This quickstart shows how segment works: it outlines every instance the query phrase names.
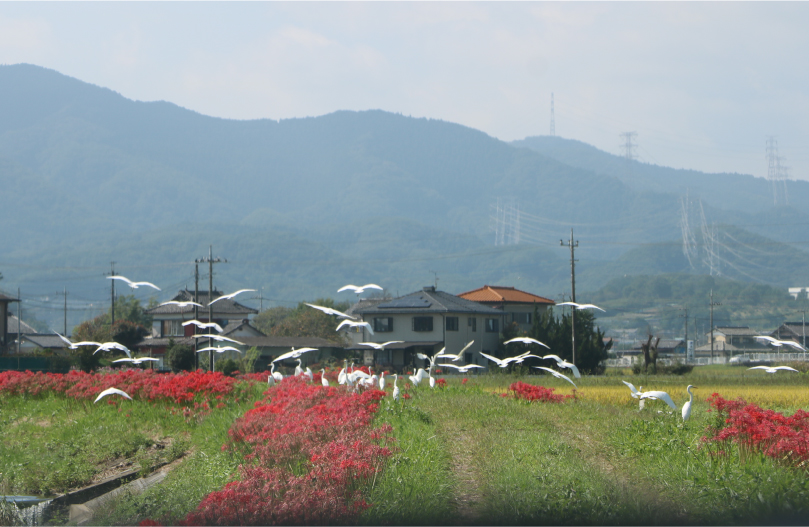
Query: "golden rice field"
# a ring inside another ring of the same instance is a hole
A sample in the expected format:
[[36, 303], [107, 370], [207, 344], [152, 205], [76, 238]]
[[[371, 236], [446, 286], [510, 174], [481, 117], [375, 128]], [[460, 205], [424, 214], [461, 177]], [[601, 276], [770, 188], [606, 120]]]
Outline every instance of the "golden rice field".
[[[703, 401], [713, 393], [719, 393], [726, 399], [735, 399], [739, 397], [764, 408], [779, 407], [790, 407], [809, 408], [809, 388], [804, 386], [784, 385], [761, 385], [741, 386], [737, 384], [702, 384], [694, 391], [695, 399]], [[636, 405], [637, 401], [629, 397], [629, 391], [624, 385], [619, 386], [596, 386], [584, 387], [576, 391], [577, 397], [585, 401], [593, 401], [603, 404], [611, 404], [615, 405], [626, 404]], [[671, 395], [674, 402], [681, 405], [687, 401], [688, 397], [684, 390], [673, 391], [667, 386], [656, 387], [652, 384], [643, 387], [644, 391], [655, 390], [661, 390], [666, 391]], [[572, 394], [574, 390], [570, 388], [556, 389], [557, 393], [568, 395]]]

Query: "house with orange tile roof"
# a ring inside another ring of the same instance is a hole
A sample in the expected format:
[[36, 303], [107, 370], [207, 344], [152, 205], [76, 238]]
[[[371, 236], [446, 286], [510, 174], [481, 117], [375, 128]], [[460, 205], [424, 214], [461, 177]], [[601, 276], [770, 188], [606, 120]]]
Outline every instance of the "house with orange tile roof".
[[540, 317], [547, 308], [556, 304], [553, 300], [507, 286], [493, 286], [485, 285], [480, 288], [457, 295], [462, 298], [480, 303], [489, 307], [503, 311], [506, 325], [516, 321], [521, 331], [528, 331], [532, 327], [535, 308]]

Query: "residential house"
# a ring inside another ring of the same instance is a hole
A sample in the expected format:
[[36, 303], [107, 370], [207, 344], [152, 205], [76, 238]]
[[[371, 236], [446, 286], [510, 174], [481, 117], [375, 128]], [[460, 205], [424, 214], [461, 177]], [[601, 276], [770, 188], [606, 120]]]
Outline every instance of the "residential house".
[[[146, 313], [153, 317], [152, 333], [135, 347], [142, 353], [161, 360], [157, 364], [157, 368], [163, 368], [165, 352], [171, 340], [178, 344], [194, 345], [193, 335], [202, 332], [194, 325], [182, 326], [183, 322], [195, 319], [195, 306], [181, 306], [170, 304], [147, 309]], [[240, 322], [249, 316], [259, 311], [241, 304], [232, 299], [224, 299], [213, 303], [212, 319], [224, 329], [231, 322]], [[224, 294], [220, 291], [214, 290], [211, 296], [208, 291], [199, 291], [196, 302], [204, 306], [198, 309], [198, 320], [202, 322], [208, 322], [208, 303]], [[186, 289], [180, 291], [171, 299], [180, 302], [194, 301], [194, 292]]]
[[497, 309], [504, 312], [504, 324], [517, 323], [521, 331], [526, 332], [531, 329], [535, 310], [539, 317], [550, 307], [555, 306], [555, 301], [517, 289], [514, 287], [485, 285], [480, 288], [457, 295], [467, 300], [473, 301], [492, 308]]
[[[457, 353], [471, 341], [475, 341], [457, 364], [475, 364], [486, 365], [487, 361], [480, 356], [480, 352], [493, 353], [497, 348], [505, 315], [502, 311], [438, 290], [432, 285], [419, 291], [397, 298], [371, 303], [352, 309], [352, 314], [369, 323], [373, 329], [373, 335], [365, 328], [347, 331], [347, 335], [353, 344], [349, 349], [363, 350], [365, 363], [399, 370], [408, 367], [425, 367], [426, 362], [417, 358], [418, 351], [431, 356], [446, 347], [446, 353]], [[372, 342], [381, 343], [388, 341], [403, 341], [378, 351], [358, 344], [362, 342]]]
[[[23, 321], [21, 322], [14, 314], [7, 317], [7, 325], [9, 336], [9, 343], [8, 354], [16, 354], [18, 349], [21, 355], [28, 355], [42, 351], [48, 351], [58, 355], [66, 356], [69, 351], [69, 346], [57, 335], [53, 333], [43, 334], [39, 333], [31, 326]], [[18, 334], [20, 342], [18, 347], [17, 342]]]
[[[661, 338], [657, 345], [657, 353], [659, 358], [685, 358], [686, 354], [686, 342], [682, 339], [663, 339]], [[642, 355], [642, 345], [640, 342], [633, 346], [632, 351], [624, 354], [625, 355]], [[654, 338], [651, 343], [654, 344]]]
[[807, 331], [806, 325], [802, 320], [797, 322], [785, 322], [775, 330], [768, 335], [780, 340], [791, 340], [805, 347], [806, 340], [805, 336]]
[[[251, 348], [257, 348], [260, 354], [258, 363], [256, 367], [257, 371], [269, 370], [272, 360], [281, 355], [294, 349], [309, 347], [318, 350], [305, 353], [300, 357], [303, 367], [322, 362], [344, 348], [335, 342], [317, 337], [290, 337], [268, 336], [250, 324], [249, 320], [245, 319], [239, 322], [233, 322], [224, 328], [223, 335], [240, 342], [241, 344], [227, 343], [241, 350], [242, 354], [232, 351], [223, 353], [220, 357], [238, 359]], [[276, 368], [285, 367], [294, 368], [297, 364], [297, 360], [286, 360], [276, 364]]]

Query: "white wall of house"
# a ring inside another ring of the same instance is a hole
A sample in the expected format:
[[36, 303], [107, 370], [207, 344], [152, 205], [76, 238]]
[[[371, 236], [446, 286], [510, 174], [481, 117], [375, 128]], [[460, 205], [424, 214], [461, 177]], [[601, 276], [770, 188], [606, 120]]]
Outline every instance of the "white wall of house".
[[[442, 313], [404, 314], [399, 313], [381, 314], [365, 314], [362, 319], [368, 322], [375, 328], [373, 336], [365, 328], [360, 332], [350, 331], [348, 334], [353, 342], [384, 342], [388, 341], [421, 342], [436, 341], [445, 343], [447, 353], [457, 353], [470, 341], [474, 340], [474, 344], [468, 350], [470, 362], [483, 364], [479, 351], [490, 352], [495, 350], [499, 342], [499, 333], [502, 329], [502, 317], [498, 315], [489, 317], [485, 316], [465, 314]], [[400, 365], [402, 360], [401, 351], [397, 355], [394, 349], [392, 359], [394, 365]], [[430, 323], [424, 323], [431, 319], [431, 330], [417, 330], [417, 328], [428, 328]], [[392, 331], [384, 331], [390, 321], [392, 321]], [[493, 330], [487, 332], [487, 327]], [[440, 344], [435, 351], [440, 350]]]

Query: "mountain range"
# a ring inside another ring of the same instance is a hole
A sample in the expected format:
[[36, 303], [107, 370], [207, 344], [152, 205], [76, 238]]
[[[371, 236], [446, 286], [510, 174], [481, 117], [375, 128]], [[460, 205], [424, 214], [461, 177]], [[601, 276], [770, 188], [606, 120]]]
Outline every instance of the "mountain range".
[[[577, 241], [577, 291], [596, 291], [611, 279], [625, 274], [712, 273], [733, 279], [785, 287], [809, 282], [803, 232], [809, 216], [794, 206], [774, 206], [768, 181], [748, 175], [703, 173], [632, 162], [574, 140], [545, 136], [507, 143], [470, 128], [438, 120], [412, 118], [382, 111], [341, 111], [318, 117], [282, 120], [236, 121], [205, 116], [167, 102], [136, 102], [109, 90], [33, 65], [0, 66], [0, 220], [5, 229], [0, 254], [1, 288], [8, 292], [20, 287], [28, 309], [48, 322], [62, 319], [57, 293], [67, 287], [71, 319], [77, 321], [106, 307], [112, 261], [117, 273], [163, 285], [158, 301], [168, 300], [179, 287], [193, 288], [194, 260], [212, 254], [229, 262], [215, 265], [215, 286], [225, 290], [249, 287], [261, 290], [260, 298], [245, 301], [257, 307], [329, 296], [346, 283], [381, 283], [393, 294], [403, 294], [438, 281], [440, 289], [457, 293], [487, 284], [511, 285], [556, 299], [569, 291], [569, 250], [558, 243], [572, 234]], [[799, 204], [809, 199], [809, 182], [789, 181], [790, 200]], [[207, 266], [201, 266], [203, 288], [207, 288]]]

